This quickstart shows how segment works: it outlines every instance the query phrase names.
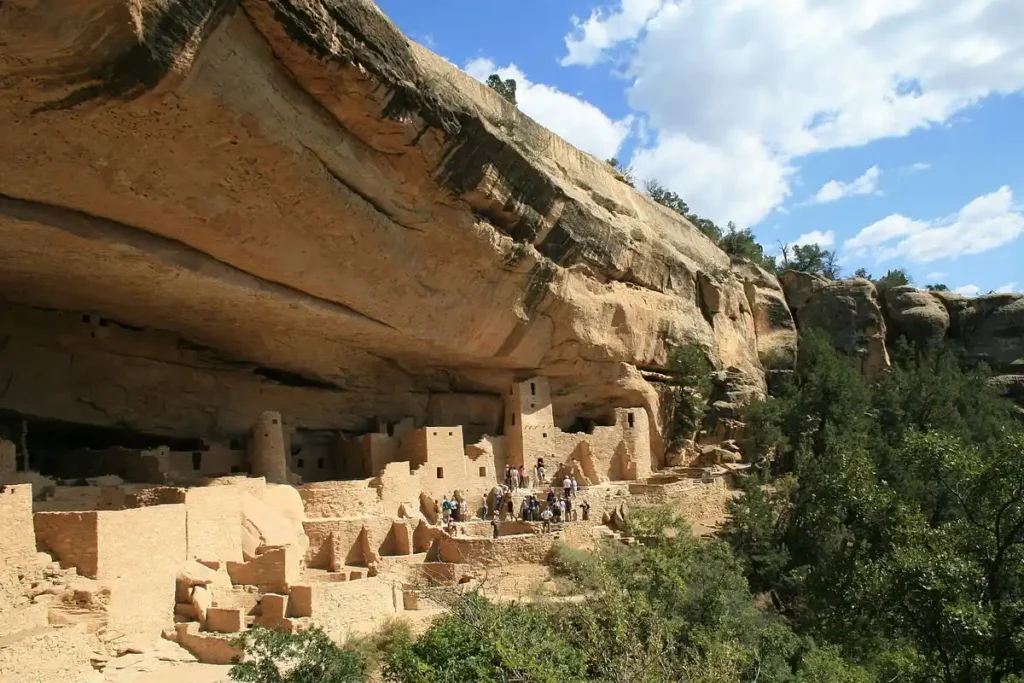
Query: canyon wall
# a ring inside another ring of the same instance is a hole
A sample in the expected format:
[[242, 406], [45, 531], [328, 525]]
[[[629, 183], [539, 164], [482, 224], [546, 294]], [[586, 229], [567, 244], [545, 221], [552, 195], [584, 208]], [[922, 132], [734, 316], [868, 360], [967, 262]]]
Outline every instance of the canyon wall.
[[793, 328], [775, 277], [731, 260], [687, 221], [619, 181], [606, 163], [570, 146], [477, 81], [408, 39], [369, 0], [168, 0], [163, 2], [10, 0], [0, 10], [0, 297], [7, 302], [0, 342], [0, 410], [183, 437], [229, 438], [243, 431], [261, 410], [279, 410], [292, 427], [368, 431], [377, 419], [466, 424], [468, 438], [501, 430], [500, 392], [514, 380], [536, 375], [550, 377], [556, 414], [564, 425], [612, 407], [647, 408], [655, 447], [660, 447], [658, 392], [648, 379], [665, 368], [671, 345], [694, 344], [756, 391], [764, 391], [763, 356], [778, 345], [794, 349]]

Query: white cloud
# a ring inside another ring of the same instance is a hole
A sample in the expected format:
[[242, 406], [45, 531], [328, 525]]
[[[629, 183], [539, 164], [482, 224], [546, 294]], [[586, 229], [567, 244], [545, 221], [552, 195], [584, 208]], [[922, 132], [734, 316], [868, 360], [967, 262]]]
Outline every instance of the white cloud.
[[582, 21], [577, 17], [573, 16], [574, 32], [565, 38], [567, 53], [561, 62], [563, 66], [574, 65], [591, 66], [601, 59], [605, 51], [623, 42], [636, 38], [649, 19], [654, 16], [663, 4], [663, 0], [622, 0], [620, 8], [616, 11], [609, 13], [596, 8], [587, 20]]
[[927, 284], [932, 284], [936, 283], [942, 279], [942, 278], [946, 277], [947, 273], [942, 271], [934, 271], [926, 274], [924, 278]]
[[829, 203], [850, 196], [876, 194], [880, 193], [878, 186], [878, 182], [881, 175], [881, 171], [878, 166], [873, 166], [851, 182], [845, 182], [833, 179], [824, 184], [812, 199], [812, 203]]
[[600, 158], [605, 159], [615, 156], [632, 128], [634, 118], [629, 116], [617, 121], [613, 120], [594, 105], [550, 86], [531, 82], [514, 63], [500, 68], [490, 59], [478, 58], [469, 62], [464, 70], [476, 79], [483, 81], [491, 74], [496, 73], [502, 77], [515, 79], [517, 83], [517, 103], [522, 111], [575, 146]]
[[975, 297], [980, 293], [980, 289], [977, 285], [969, 284], [954, 289], [954, 291], [965, 296]]
[[[631, 161], [638, 176], [646, 179], [655, 178], [685, 197], [688, 202], [692, 199], [699, 214], [724, 226], [731, 219], [741, 226], [754, 224], [783, 202], [789, 192], [788, 177], [793, 169], [779, 163], [757, 139], [747, 136], [733, 136], [721, 147], [704, 144], [683, 134], [661, 140], [659, 145], [640, 150]], [[737, 195], [736, 187], [748, 188], [744, 195]]]
[[[614, 52], [626, 60], [630, 106], [648, 119], [658, 138], [638, 154], [637, 163], [657, 170], [661, 181], [685, 197], [695, 211], [718, 220], [734, 217], [740, 223], [758, 222], [789, 195], [794, 159], [815, 152], [854, 146], [949, 122], [953, 116], [987, 95], [1024, 90], [1024, 3], [1019, 0], [787, 0], [779, 3], [760, 0], [662, 0], [619, 0], [614, 10], [594, 14], [569, 35], [564, 63], [592, 65]], [[672, 156], [672, 149], [700, 149], [700, 157]], [[712, 168], [701, 168], [697, 162], [718, 157]], [[753, 160], [762, 173], [747, 172]], [[706, 187], [720, 188], [706, 198]]]
[[995, 290], [996, 293], [1004, 294], [1013, 293], [1016, 291], [1017, 286], [1017, 282], [1011, 282], [1000, 287]]
[[824, 248], [831, 247], [835, 242], [835, 235], [834, 231], [821, 232], [816, 230], [808, 233], [802, 234], [789, 245], [792, 246], [803, 246], [812, 244], [816, 244]]
[[916, 172], [924, 171], [930, 169], [931, 165], [925, 162], [916, 162], [910, 166], [910, 170]]
[[1024, 233], [1024, 216], [1014, 204], [1010, 187], [1004, 186], [995, 192], [975, 198], [952, 216], [932, 221], [916, 220], [897, 214], [892, 214], [863, 229], [856, 235], [845, 242], [844, 247], [855, 256], [873, 255], [878, 262], [897, 257], [904, 257], [916, 262], [928, 262], [944, 258], [955, 258], [962, 255], [982, 253], [1014, 241]]

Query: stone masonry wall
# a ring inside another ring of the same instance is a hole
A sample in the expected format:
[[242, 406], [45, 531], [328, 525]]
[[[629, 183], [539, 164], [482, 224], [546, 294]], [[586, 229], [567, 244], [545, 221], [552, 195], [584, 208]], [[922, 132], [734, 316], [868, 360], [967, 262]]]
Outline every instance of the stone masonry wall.
[[36, 541], [39, 549], [51, 552], [65, 566], [73, 566], [84, 576], [97, 579], [99, 563], [99, 547], [97, 511], [86, 511], [84, 512], [39, 512], [34, 514], [34, 526]]

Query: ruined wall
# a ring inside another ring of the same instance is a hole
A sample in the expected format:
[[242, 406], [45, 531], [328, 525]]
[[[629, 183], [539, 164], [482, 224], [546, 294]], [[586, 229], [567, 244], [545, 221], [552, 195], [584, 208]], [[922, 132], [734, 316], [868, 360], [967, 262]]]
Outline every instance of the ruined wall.
[[396, 586], [390, 582], [380, 578], [367, 578], [356, 581], [311, 583], [311, 611], [314, 622], [339, 642], [353, 629], [369, 630], [402, 609], [401, 595], [396, 596]]
[[97, 579], [99, 571], [99, 548], [98, 519], [96, 510], [84, 512], [39, 512], [34, 514], [34, 527], [38, 548], [52, 553], [64, 566], [74, 566], [81, 575]]
[[452, 537], [443, 534], [440, 538], [440, 558], [442, 562], [465, 563], [487, 566], [501, 566], [513, 564], [546, 563], [557, 539], [553, 534], [526, 534], [498, 538]]
[[333, 518], [360, 517], [372, 515], [385, 514], [381, 504], [378, 488], [372, 485], [372, 478], [355, 481], [336, 481], [305, 484], [297, 489], [302, 500], [306, 516], [310, 518]]
[[97, 578], [111, 587], [111, 598], [108, 608], [111, 626], [123, 632], [158, 635], [162, 629], [173, 624], [175, 579], [186, 557], [186, 505], [160, 505], [129, 510], [97, 512], [98, 562]]
[[187, 521], [187, 556], [193, 559], [224, 562], [242, 560], [242, 525], [241, 492], [237, 487], [225, 486], [212, 487], [190, 488], [184, 492], [183, 499], [185, 505]]
[[0, 527], [3, 531], [3, 541], [0, 545], [0, 565], [7, 570], [26, 564], [34, 558], [36, 546], [33, 530], [32, 509], [32, 485], [23, 484], [21, 485], [0, 486]]

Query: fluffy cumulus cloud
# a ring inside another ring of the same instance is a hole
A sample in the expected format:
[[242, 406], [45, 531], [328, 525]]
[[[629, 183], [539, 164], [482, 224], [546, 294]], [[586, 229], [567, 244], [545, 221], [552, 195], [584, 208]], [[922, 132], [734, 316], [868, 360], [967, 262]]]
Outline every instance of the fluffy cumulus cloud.
[[880, 194], [878, 187], [881, 170], [876, 166], [872, 166], [860, 176], [852, 181], [846, 182], [834, 179], [829, 181], [822, 186], [812, 199], [812, 203], [830, 203], [845, 197], [860, 195]]
[[[794, 159], [814, 152], [854, 146], [944, 123], [956, 113], [989, 94], [1024, 90], [1024, 3], [1019, 0], [789, 0], [780, 3], [761, 0], [619, 0], [616, 5], [579, 22], [567, 38], [565, 64], [594, 65], [610, 55], [626, 61], [631, 106], [647, 118], [657, 138], [637, 155], [636, 168], [642, 174], [653, 174], [689, 200], [694, 209], [719, 221], [756, 222], [769, 214], [789, 193]], [[694, 156], [674, 156], [668, 149], [695, 152]], [[709, 167], [703, 164], [709, 155], [721, 158]], [[708, 186], [727, 189], [705, 194]], [[748, 171], [753, 162], [761, 172]]]
[[977, 285], [971, 284], [956, 287], [954, 291], [965, 296], [969, 296], [971, 297], [978, 296], [981, 290]]
[[504, 79], [511, 78], [517, 81], [517, 102], [521, 110], [575, 146], [603, 159], [615, 156], [631, 130], [633, 118], [627, 117], [617, 121], [613, 120], [591, 103], [547, 85], [531, 82], [515, 64], [499, 68], [491, 59], [479, 58], [468, 63], [464, 70], [475, 78], [482, 81], [495, 72]]
[[1024, 233], [1024, 215], [1014, 204], [1012, 191], [1005, 185], [995, 192], [975, 198], [952, 216], [930, 221], [909, 218], [900, 214], [892, 214], [866, 227], [844, 243], [845, 249], [856, 257], [872, 256], [878, 261], [901, 257], [917, 262], [927, 262], [964, 255], [982, 253], [1014, 241]]
[[1013, 293], [1017, 291], [1017, 282], [1011, 282], [997, 288], [996, 293], [1006, 294]]
[[803, 246], [812, 244], [816, 244], [823, 248], [831, 247], [835, 242], [835, 235], [834, 231], [829, 231], [825, 232], [819, 231], [813, 231], [801, 235], [789, 245], [792, 246]]

